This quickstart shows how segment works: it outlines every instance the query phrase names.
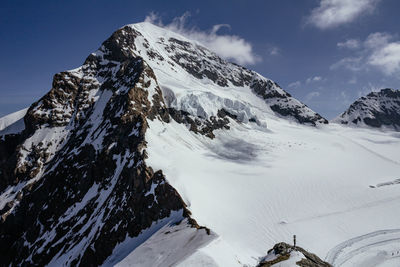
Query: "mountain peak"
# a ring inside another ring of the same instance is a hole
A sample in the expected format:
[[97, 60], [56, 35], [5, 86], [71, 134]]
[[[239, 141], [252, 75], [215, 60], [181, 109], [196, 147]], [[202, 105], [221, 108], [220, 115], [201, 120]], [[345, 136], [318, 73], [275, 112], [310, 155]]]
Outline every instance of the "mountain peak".
[[[243, 67], [225, 60], [196, 41], [188, 39], [180, 34], [146, 22], [128, 25], [119, 29], [106, 41], [95, 55], [102, 56], [106, 50], [114, 51], [114, 57], [119, 58], [119, 54], [134, 55], [143, 59], [153, 70], [163, 92], [168, 107], [187, 112], [192, 115], [208, 118], [217, 114], [219, 110], [224, 109], [237, 116], [242, 121], [246, 122], [250, 119], [258, 121], [262, 115], [249, 105], [255, 95], [259, 99], [263, 99], [260, 107], [264, 113], [296, 121], [300, 123], [314, 125], [321, 123], [328, 123], [325, 119], [286, 92], [275, 82]], [[229, 95], [228, 91], [234, 93]]]
[[398, 131], [400, 130], [400, 90], [386, 88], [376, 92], [372, 92], [365, 96], [361, 97], [352, 104], [351, 104], [349, 108], [332, 122], [349, 125], [355, 125], [365, 127], [388, 129], [392, 129]]
[[369, 97], [380, 96], [384, 96], [392, 98], [396, 98], [400, 96], [400, 90], [398, 90], [390, 88], [381, 89], [381, 90], [377, 92], [372, 92], [367, 95]]

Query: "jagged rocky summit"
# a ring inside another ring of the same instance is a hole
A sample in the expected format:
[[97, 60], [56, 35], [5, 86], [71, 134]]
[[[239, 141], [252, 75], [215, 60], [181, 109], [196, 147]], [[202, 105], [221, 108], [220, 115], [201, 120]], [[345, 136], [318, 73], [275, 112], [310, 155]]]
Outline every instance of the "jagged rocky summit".
[[387, 129], [400, 131], [400, 90], [391, 89], [387, 88], [388, 89], [383, 89], [377, 92], [372, 92], [367, 95], [362, 97], [357, 100], [344, 112], [332, 121], [334, 122], [347, 125], [354, 125], [375, 128]]
[[[17, 114], [14, 121], [3, 124], [0, 134], [0, 191], [1, 196], [0, 215], [0, 265], [59, 266], [66, 265], [87, 266], [112, 265], [119, 262], [135, 249], [139, 250], [158, 231], [183, 233], [173, 245], [178, 248], [188, 246], [199, 247], [216, 238], [209, 229], [199, 226], [192, 217], [179, 193], [170, 185], [162, 170], [154, 169], [146, 163], [147, 155], [146, 134], [151, 121], [183, 124], [190, 131], [212, 139], [216, 130], [229, 130], [232, 123], [254, 123], [264, 127], [259, 118], [265, 113], [270, 116], [292, 120], [298, 123], [314, 126], [327, 123], [325, 119], [291, 96], [274, 82], [246, 68], [225, 61], [209, 50], [179, 35], [147, 23], [141, 23], [122, 27], [101, 45], [98, 51], [88, 56], [83, 65], [76, 69], [56, 74], [50, 91], [26, 110]], [[163, 262], [173, 264], [188, 255], [165, 253]], [[259, 106], [250, 105], [246, 97], [253, 97]]]

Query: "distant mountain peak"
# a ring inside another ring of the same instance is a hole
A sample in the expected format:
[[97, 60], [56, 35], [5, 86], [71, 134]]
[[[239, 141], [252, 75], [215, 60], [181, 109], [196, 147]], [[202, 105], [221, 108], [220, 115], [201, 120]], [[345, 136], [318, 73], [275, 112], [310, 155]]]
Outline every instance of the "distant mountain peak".
[[355, 125], [365, 127], [388, 129], [399, 131], [400, 129], [400, 90], [386, 88], [376, 92], [372, 92], [367, 95], [362, 97], [357, 100], [344, 112], [339, 116], [332, 121], [334, 122], [349, 125]]

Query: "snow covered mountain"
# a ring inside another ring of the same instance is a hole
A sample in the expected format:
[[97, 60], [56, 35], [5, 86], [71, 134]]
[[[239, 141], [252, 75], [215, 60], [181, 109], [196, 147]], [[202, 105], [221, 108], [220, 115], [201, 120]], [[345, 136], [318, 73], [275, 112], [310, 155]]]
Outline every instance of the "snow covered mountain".
[[[398, 186], [400, 136], [390, 133], [328, 125], [326, 120], [287, 93], [274, 82], [253, 71], [225, 61], [199, 44], [180, 35], [148, 23], [140, 23], [123, 27], [117, 31], [77, 69], [55, 74], [51, 91], [29, 108], [0, 119], [0, 265], [102, 266], [257, 266], [276, 242], [289, 242], [296, 233], [300, 245], [335, 264], [360, 253], [351, 249], [359, 244], [353, 238], [370, 233], [384, 240], [386, 235], [376, 231], [398, 228], [400, 216], [393, 211], [400, 207]], [[393, 231], [387, 240], [395, 240], [399, 232]]]
[[398, 131], [400, 130], [400, 90], [388, 89], [389, 88], [376, 92], [372, 92], [367, 95], [362, 97], [357, 100], [343, 113], [340, 116], [333, 120], [333, 122], [350, 125], [354, 125], [378, 128], [390, 129]]

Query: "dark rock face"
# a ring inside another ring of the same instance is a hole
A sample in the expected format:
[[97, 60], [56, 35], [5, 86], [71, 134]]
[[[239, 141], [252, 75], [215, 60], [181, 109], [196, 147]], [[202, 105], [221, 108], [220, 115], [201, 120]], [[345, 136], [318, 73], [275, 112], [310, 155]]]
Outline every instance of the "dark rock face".
[[10, 135], [7, 135], [0, 139], [0, 178], [1, 176], [0, 183], [0, 191], [2, 191], [10, 184], [14, 183], [13, 179], [15, 179], [13, 172], [14, 171], [13, 166], [15, 166], [17, 161], [15, 152], [19, 143], [20, 143], [21, 135], [19, 134], [14, 134]]
[[297, 246], [295, 247], [283, 242], [275, 245], [272, 249], [268, 251], [268, 254], [274, 253], [275, 259], [269, 261], [263, 260], [259, 263], [258, 267], [268, 267], [283, 261], [289, 260], [291, 251], [297, 251], [303, 254], [305, 258], [300, 260], [301, 261], [296, 262], [296, 265], [304, 267], [328, 267], [332, 266], [329, 263], [322, 261], [319, 257], [314, 254], [308, 252], [302, 248]]
[[317, 113], [315, 115], [309, 116], [302, 114], [301, 109], [299, 108], [303, 108], [307, 106], [303, 104], [294, 108], [290, 105], [285, 105], [283, 102], [281, 105], [277, 104], [271, 105], [271, 109], [280, 115], [286, 117], [292, 117], [296, 119], [299, 123], [304, 124], [309, 124], [315, 126], [319, 123], [326, 124], [328, 124], [328, 121]]
[[212, 139], [215, 137], [213, 131], [220, 129], [230, 129], [228, 117], [232, 119], [237, 121], [237, 117], [235, 115], [231, 114], [223, 109], [219, 110], [217, 116], [212, 116], [208, 119], [197, 117], [191, 115], [187, 112], [180, 110], [179, 111], [172, 108], [168, 108], [169, 113], [176, 122], [186, 124], [189, 128], [189, 130], [206, 136]]
[[187, 42], [171, 38], [165, 44], [165, 49], [172, 54], [172, 58], [174, 62], [184, 68], [190, 74], [199, 79], [206, 77], [215, 83], [225, 88], [230, 83], [236, 86], [240, 86], [242, 87], [249, 83], [252, 78], [253, 74], [243, 68], [236, 65], [229, 64], [218, 56], [203, 47]]
[[50, 92], [31, 106], [24, 119], [26, 128], [21, 134], [4, 136], [0, 142], [0, 191], [11, 188], [10, 201], [5, 207], [1, 207], [0, 238], [0, 265], [43, 266], [47, 264], [60, 265], [99, 266], [111, 254], [116, 246], [128, 237], [135, 237], [161, 219], [169, 217], [172, 212], [180, 212], [182, 218], [188, 218], [193, 227], [200, 228], [190, 216], [185, 204], [174, 188], [169, 185], [161, 171], [155, 172], [145, 164], [146, 154], [145, 134], [147, 127], [147, 119], [171, 120], [153, 72], [141, 58], [132, 53], [125, 53], [121, 46], [128, 47], [133, 43], [131, 39], [138, 33], [126, 26], [112, 35], [102, 46], [99, 54], [89, 56], [82, 67], [76, 70], [56, 74]]
[[333, 121], [342, 124], [357, 125], [364, 125], [375, 128], [381, 128], [383, 127], [392, 129], [398, 131], [400, 130], [400, 90], [388, 89], [383, 89], [379, 92], [372, 92], [356, 101], [343, 113]]
[[[318, 114], [312, 111], [304, 104], [294, 99], [291, 95], [280, 88], [279, 85], [272, 81], [259, 79], [252, 82], [251, 87], [255, 93], [264, 99], [269, 103], [272, 110], [278, 114], [284, 117], [291, 117], [298, 121], [299, 123], [304, 124], [309, 124], [314, 126], [319, 123], [326, 124], [329, 122]], [[279, 88], [280, 90], [275, 89]]]

